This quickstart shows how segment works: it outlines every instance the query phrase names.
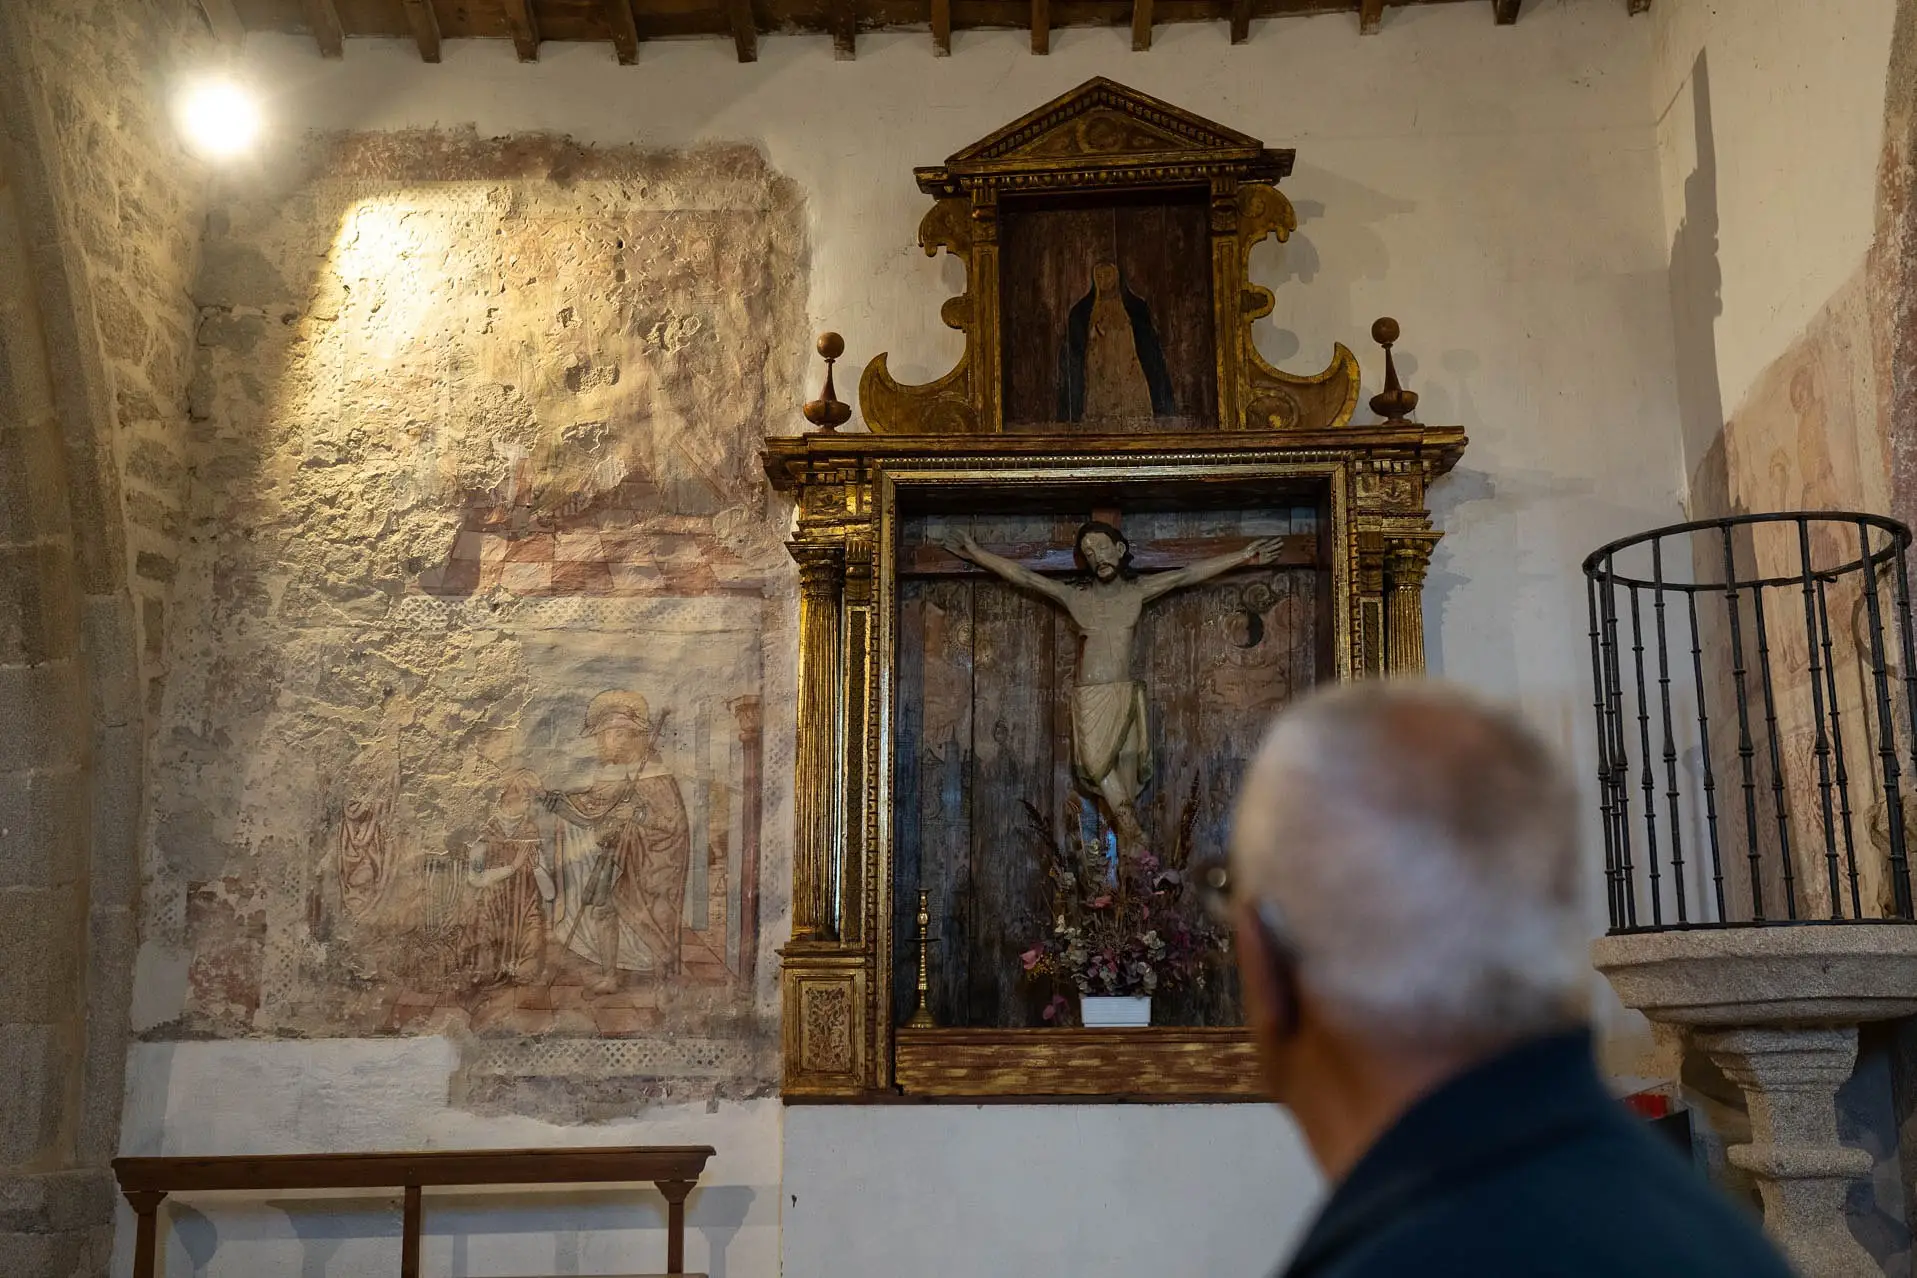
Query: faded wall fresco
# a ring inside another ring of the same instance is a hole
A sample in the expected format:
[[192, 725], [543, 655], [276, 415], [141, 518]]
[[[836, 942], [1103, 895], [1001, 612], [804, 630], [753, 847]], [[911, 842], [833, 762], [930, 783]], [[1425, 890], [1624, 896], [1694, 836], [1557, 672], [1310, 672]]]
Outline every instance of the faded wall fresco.
[[321, 140], [284, 169], [226, 179], [207, 229], [193, 407], [195, 489], [167, 649], [172, 669], [157, 737], [139, 1028], [151, 1036], [448, 1033], [468, 1044], [458, 1090], [465, 1101], [586, 1117], [656, 1095], [761, 1092], [772, 1080], [773, 962], [762, 939], [785, 913], [789, 725], [762, 708], [789, 688], [791, 598], [782, 509], [770, 500], [757, 464], [758, 438], [796, 402], [802, 329], [802, 212], [791, 189], [745, 148], [665, 155], [583, 148], [561, 140], [419, 133]]
[[[1868, 604], [1855, 577], [1832, 587], [1814, 625], [1808, 624], [1796, 594], [1773, 591], [1768, 659], [1774, 676], [1782, 794], [1772, 799], [1772, 770], [1762, 750], [1754, 765], [1763, 799], [1757, 833], [1767, 913], [1777, 918], [1793, 908], [1800, 918], [1882, 914], [1889, 904], [1889, 811], [1877, 765], [1881, 726], [1869, 664], [1872, 640]], [[1791, 346], [1758, 377], [1693, 478], [1692, 514], [1805, 510], [1887, 512], [1892, 505], [1883, 326], [1875, 324], [1869, 273], [1862, 267]], [[1743, 572], [1792, 575], [1802, 572], [1803, 550], [1793, 532], [1779, 526], [1758, 530], [1738, 543]], [[1824, 571], [1856, 560], [1860, 545], [1854, 529], [1831, 521], [1813, 529], [1808, 549], [1813, 567]], [[1809, 683], [1813, 655], [1834, 669], [1818, 692], [1837, 706], [1836, 732], [1826, 723], [1824, 761], [1818, 760], [1819, 733]], [[1897, 633], [1885, 628], [1895, 730], [1907, 742]], [[1749, 916], [1749, 873], [1739, 855], [1725, 864], [1733, 917]], [[1737, 777], [1736, 741], [1727, 737], [1715, 744], [1718, 777]], [[1832, 793], [1832, 824], [1839, 855], [1834, 895], [1822, 799], [1827, 788]], [[1731, 845], [1741, 849], [1749, 836], [1734, 803], [1722, 815]], [[1713, 708], [1733, 705], [1727, 665], [1711, 689]], [[1780, 873], [1783, 836], [1789, 837], [1794, 876], [1787, 901]], [[1722, 563], [1699, 564], [1699, 573], [1716, 580]], [[1878, 605], [1888, 611], [1894, 592], [1886, 581]], [[1728, 652], [1729, 638], [1718, 627], [1712, 642]], [[1785, 811], [1782, 836], [1773, 814], [1780, 801]], [[1853, 890], [1849, 866], [1854, 852], [1857, 875]]]

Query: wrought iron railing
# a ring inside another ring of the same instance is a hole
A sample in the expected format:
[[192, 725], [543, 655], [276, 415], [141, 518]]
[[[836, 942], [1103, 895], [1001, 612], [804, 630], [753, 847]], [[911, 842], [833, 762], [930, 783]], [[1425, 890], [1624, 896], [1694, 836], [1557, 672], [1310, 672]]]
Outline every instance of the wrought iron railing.
[[1917, 665], [1906, 554], [1913, 538], [1905, 525], [1879, 516], [1835, 511], [1744, 515], [1659, 528], [1603, 546], [1584, 561], [1589, 608], [1600, 811], [1611, 932], [1703, 927], [1914, 920], [1907, 842], [1917, 775]]

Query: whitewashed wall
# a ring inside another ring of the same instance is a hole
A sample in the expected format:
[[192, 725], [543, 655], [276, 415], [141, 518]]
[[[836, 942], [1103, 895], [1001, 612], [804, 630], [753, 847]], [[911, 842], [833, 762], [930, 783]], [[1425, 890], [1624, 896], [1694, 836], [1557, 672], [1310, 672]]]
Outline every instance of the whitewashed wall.
[[1862, 268], [1876, 228], [1885, 84], [1897, 0], [1736, 0], [1659, 0], [1653, 9], [1652, 108], [1657, 112], [1665, 234], [1672, 247], [1674, 298], [1688, 468], [1693, 472], [1760, 376]]
[[[1682, 486], [1653, 70], [1653, 26], [1611, 0], [1532, 0], [1516, 27], [1496, 29], [1480, 4], [1389, 10], [1382, 34], [1360, 40], [1351, 15], [1257, 23], [1250, 45], [1229, 47], [1223, 25], [1162, 27], [1148, 56], [1132, 55], [1126, 31], [1055, 31], [1051, 57], [1032, 57], [1023, 33], [959, 33], [952, 59], [935, 59], [924, 33], [863, 37], [856, 62], [835, 62], [825, 38], [763, 38], [757, 65], [737, 65], [727, 41], [645, 44], [637, 67], [617, 67], [609, 49], [545, 45], [538, 65], [517, 65], [508, 43], [449, 43], [443, 66], [421, 65], [409, 43], [353, 41], [343, 62], [322, 64], [307, 41], [254, 37], [244, 59], [283, 128], [373, 129], [470, 125], [484, 134], [553, 129], [589, 143], [756, 142], [808, 200], [814, 326], [844, 332], [854, 366], [885, 348], [901, 381], [943, 374], [960, 350], [936, 315], [959, 273], [916, 249], [915, 226], [926, 205], [909, 174], [1094, 74], [1109, 75], [1300, 153], [1288, 190], [1303, 223], [1288, 248], [1267, 247], [1254, 267], [1279, 295], [1259, 342], [1284, 366], [1315, 372], [1339, 339], [1360, 353], [1371, 394], [1380, 375], [1368, 323], [1387, 312], [1404, 323], [1401, 363], [1429, 421], [1463, 423], [1473, 438], [1463, 466], [1433, 494], [1446, 537], [1429, 578], [1428, 650], [1434, 669], [1520, 700], [1591, 771], [1579, 558], [1606, 539], [1678, 516]], [[130, 1152], [198, 1153], [597, 1141], [709, 1141], [723, 1151], [693, 1209], [692, 1261], [730, 1278], [770, 1278], [783, 1258], [790, 1275], [1256, 1273], [1279, 1255], [1319, 1190], [1287, 1125], [1247, 1108], [779, 1108], [774, 1101], [663, 1112], [628, 1125], [568, 1129], [464, 1115], [448, 1101], [452, 1049], [432, 1039], [154, 1044], [135, 1049], [124, 1146]], [[172, 1241], [174, 1274], [238, 1275], [276, 1269], [330, 1278], [390, 1271], [397, 1209], [378, 1202], [336, 1224], [276, 1207], [200, 1204]], [[653, 1254], [617, 1260], [574, 1228], [613, 1219], [639, 1225], [620, 1241], [656, 1247], [656, 1221], [615, 1206], [539, 1207], [440, 1218], [464, 1237], [436, 1236], [428, 1273], [600, 1272]], [[767, 830], [769, 862], [783, 862], [790, 833]]]

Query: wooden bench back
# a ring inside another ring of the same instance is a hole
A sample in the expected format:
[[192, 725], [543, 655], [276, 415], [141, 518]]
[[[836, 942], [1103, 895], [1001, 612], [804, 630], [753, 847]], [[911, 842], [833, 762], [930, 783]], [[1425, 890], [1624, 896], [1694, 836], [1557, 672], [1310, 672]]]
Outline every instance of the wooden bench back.
[[137, 1216], [133, 1278], [160, 1278], [156, 1212], [168, 1194], [206, 1191], [398, 1188], [405, 1194], [400, 1278], [418, 1278], [423, 1217], [422, 1188], [433, 1186], [505, 1186], [651, 1182], [668, 1201], [668, 1271], [679, 1276], [684, 1268], [684, 1202], [716, 1150], [708, 1146], [612, 1146], [563, 1149], [470, 1150], [296, 1155], [118, 1158], [112, 1163], [121, 1188]]

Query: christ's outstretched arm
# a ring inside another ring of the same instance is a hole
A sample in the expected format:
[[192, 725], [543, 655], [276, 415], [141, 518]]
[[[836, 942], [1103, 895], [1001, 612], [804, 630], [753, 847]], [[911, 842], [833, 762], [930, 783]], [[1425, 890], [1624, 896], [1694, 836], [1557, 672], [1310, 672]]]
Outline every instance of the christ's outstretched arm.
[[1070, 588], [1011, 561], [986, 551], [967, 533], [961, 531], [945, 538], [943, 544], [950, 552], [977, 565], [1015, 585], [1061, 606], [1069, 606], [1071, 594]]
[[1240, 550], [1192, 564], [1182, 569], [1152, 575], [1143, 581], [1144, 598], [1148, 601], [1187, 587], [1196, 585], [1242, 566], [1267, 564], [1274, 561], [1283, 548], [1285, 539], [1273, 536], [1254, 540]]

